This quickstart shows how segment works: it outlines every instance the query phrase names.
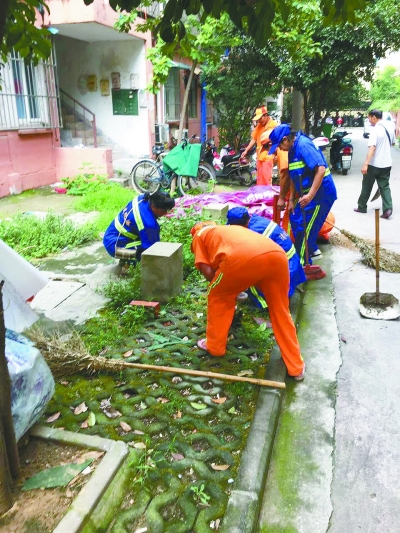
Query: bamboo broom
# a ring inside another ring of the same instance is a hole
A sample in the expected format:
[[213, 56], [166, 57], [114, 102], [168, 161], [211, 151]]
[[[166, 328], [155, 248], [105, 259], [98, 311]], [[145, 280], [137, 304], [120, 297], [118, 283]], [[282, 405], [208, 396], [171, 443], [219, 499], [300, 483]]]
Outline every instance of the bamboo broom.
[[45, 358], [55, 378], [65, 377], [71, 375], [82, 372], [88, 374], [92, 374], [99, 371], [116, 372], [129, 368], [133, 368], [145, 370], [151, 370], [159, 372], [167, 372], [175, 374], [183, 374], [224, 380], [245, 382], [261, 386], [285, 389], [286, 385], [282, 382], [219, 373], [207, 371], [203, 371], [164, 366], [134, 363], [115, 359], [110, 359], [100, 356], [91, 356], [87, 351], [83, 343], [78, 334], [72, 333], [69, 337], [68, 342], [62, 342], [63, 337], [58, 337], [54, 336], [50, 339], [46, 338], [40, 330], [34, 329], [30, 332], [29, 336]]
[[[344, 236], [351, 241], [360, 252], [363, 257], [364, 263], [368, 266], [375, 269], [375, 256], [376, 258], [375, 242], [372, 240], [362, 238], [346, 230], [340, 228], [328, 222], [327, 223], [340, 232], [340, 234]], [[380, 248], [380, 269], [383, 271], [393, 273], [400, 273], [400, 254], [384, 248]], [[333, 244], [341, 245], [345, 244], [341, 240], [333, 236], [332, 241]]]

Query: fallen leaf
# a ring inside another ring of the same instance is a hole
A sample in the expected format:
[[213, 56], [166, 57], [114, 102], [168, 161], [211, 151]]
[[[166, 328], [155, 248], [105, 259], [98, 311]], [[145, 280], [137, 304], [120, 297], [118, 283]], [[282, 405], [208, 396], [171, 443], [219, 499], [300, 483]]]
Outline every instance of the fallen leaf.
[[81, 425], [80, 427], [83, 429], [87, 429], [88, 427], [88, 419], [86, 419]]
[[272, 328], [272, 325], [270, 321], [266, 319], [264, 319], [260, 317], [253, 317], [254, 322], [259, 325], [265, 324], [267, 328]]
[[134, 533], [146, 533], [148, 531], [147, 527], [143, 527], [145, 528], [141, 528], [135, 531]]
[[134, 430], [133, 433], [137, 435], [144, 435], [144, 432], [139, 430]]
[[62, 381], [59, 383], [65, 386], [69, 385], [69, 382], [67, 381]]
[[172, 458], [176, 461], [180, 461], [184, 459], [184, 455], [177, 453], [171, 453]]
[[175, 414], [173, 414], [173, 418], [176, 419], [180, 419], [182, 417], [182, 413], [179, 409], [178, 412]]
[[74, 410], [74, 414], [77, 415], [78, 415], [87, 411], [88, 409], [88, 408], [85, 403], [86, 402], [82, 402], [81, 404], [77, 406]]
[[129, 357], [133, 354], [133, 350], [128, 350], [130, 351], [125, 352], [123, 355], [124, 358], [128, 358]]
[[89, 427], [93, 427], [96, 423], [96, 417], [94, 413], [92, 412], [90, 412], [87, 420], [88, 424]]
[[112, 419], [115, 418], [122, 416], [122, 413], [112, 407], [108, 407], [110, 408], [103, 409], [103, 412], [107, 417]]
[[245, 370], [238, 372], [237, 375], [240, 376], [249, 376], [254, 374], [255, 373], [251, 370]]
[[201, 403], [191, 402], [190, 405], [196, 410], [201, 410], [206, 409], [207, 406], [206, 405]]
[[120, 421], [120, 425], [124, 432], [128, 432], [132, 431], [132, 429], [130, 425], [123, 421]]
[[100, 404], [100, 408], [103, 409], [107, 408], [111, 406], [111, 397], [107, 399], [103, 399]]
[[236, 412], [235, 407], [231, 407], [228, 411], [228, 413], [232, 414], [236, 414]]
[[166, 398], [164, 398], [160, 397], [162, 398], [157, 398], [157, 401], [160, 403], [165, 404], [163, 403], [168, 403], [170, 400]]
[[53, 422], [59, 418], [61, 413], [59, 412], [58, 412], [54, 414], [49, 417], [46, 421], [48, 423], [49, 423]]
[[91, 450], [82, 454], [76, 461], [76, 464], [80, 464], [84, 462], [88, 459], [97, 459], [100, 457], [104, 455], [104, 451]]
[[147, 404], [146, 403], [142, 401], [140, 404], [140, 408], [143, 410], [145, 410], [147, 408]]
[[224, 471], [230, 468], [230, 465], [225, 464], [223, 465], [217, 465], [214, 463], [212, 463], [211, 466], [212, 469], [218, 471]]
[[214, 398], [213, 397], [212, 402], [217, 404], [221, 404], [226, 403], [224, 402], [228, 399], [226, 397], [223, 397], [219, 398]]
[[171, 381], [173, 382], [171, 383], [175, 383], [174, 384], [182, 382], [182, 378], [179, 376], [174, 376]]
[[142, 442], [137, 442], [133, 444], [133, 447], [137, 449], [146, 449], [146, 444]]

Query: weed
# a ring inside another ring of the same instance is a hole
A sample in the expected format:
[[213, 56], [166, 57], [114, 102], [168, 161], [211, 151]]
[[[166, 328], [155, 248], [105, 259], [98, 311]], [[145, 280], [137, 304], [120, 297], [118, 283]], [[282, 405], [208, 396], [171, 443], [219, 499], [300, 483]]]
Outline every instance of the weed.
[[0, 237], [11, 247], [26, 259], [41, 258], [58, 252], [67, 247], [72, 248], [94, 240], [98, 234], [96, 229], [91, 223], [80, 227], [76, 227], [71, 220], [63, 216], [50, 212], [44, 219], [40, 219], [33, 214], [25, 213], [19, 214], [12, 218], [4, 220], [0, 222]]
[[211, 498], [204, 490], [205, 487], [203, 483], [200, 487], [196, 486], [191, 486], [190, 489], [193, 493], [194, 499], [196, 502], [201, 504], [205, 506], [209, 506], [208, 502]]
[[[100, 188], [104, 184], [108, 183], [108, 177], [105, 175], [99, 175], [92, 173], [88, 172], [84, 172], [72, 178], [67, 177], [62, 179], [68, 194], [72, 195], [81, 196], [92, 193]], [[86, 163], [80, 170], [92, 170], [88, 168], [86, 169], [84, 166], [89, 164]]]
[[150, 452], [146, 448], [143, 453], [137, 456], [136, 460], [129, 464], [130, 467], [134, 467], [137, 472], [137, 477], [136, 475], [134, 479], [133, 484], [139, 484], [143, 487], [147, 480], [150, 473], [156, 468], [156, 464], [151, 456]]

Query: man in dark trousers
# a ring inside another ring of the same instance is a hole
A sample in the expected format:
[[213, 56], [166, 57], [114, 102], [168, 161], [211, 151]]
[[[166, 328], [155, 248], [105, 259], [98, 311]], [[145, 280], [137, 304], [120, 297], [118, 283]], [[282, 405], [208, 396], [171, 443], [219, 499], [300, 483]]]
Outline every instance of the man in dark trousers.
[[367, 203], [371, 194], [374, 183], [376, 180], [382, 199], [382, 213], [381, 218], [387, 219], [392, 215], [393, 207], [389, 182], [392, 163], [391, 150], [391, 146], [395, 144], [394, 131], [390, 131], [386, 128], [382, 119], [382, 111], [375, 109], [368, 113], [368, 118], [373, 128], [369, 136], [367, 156], [361, 170], [363, 175], [362, 188], [358, 201], [358, 207], [353, 210], [359, 213], [367, 213]]

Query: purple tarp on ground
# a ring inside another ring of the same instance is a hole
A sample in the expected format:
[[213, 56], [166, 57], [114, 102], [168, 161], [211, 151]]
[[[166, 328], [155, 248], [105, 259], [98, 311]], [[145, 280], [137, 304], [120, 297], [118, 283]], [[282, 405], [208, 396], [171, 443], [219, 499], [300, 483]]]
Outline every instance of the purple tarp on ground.
[[247, 207], [250, 214], [256, 214], [267, 218], [272, 219], [273, 215], [273, 197], [279, 193], [279, 187], [269, 186], [254, 186], [244, 191], [238, 191], [215, 194], [205, 194], [194, 196], [185, 196], [176, 200], [176, 206], [172, 215], [178, 217], [183, 214], [183, 208], [193, 207], [194, 211], [201, 211], [202, 207], [211, 204], [228, 204], [230, 208], [239, 206], [243, 206]]

